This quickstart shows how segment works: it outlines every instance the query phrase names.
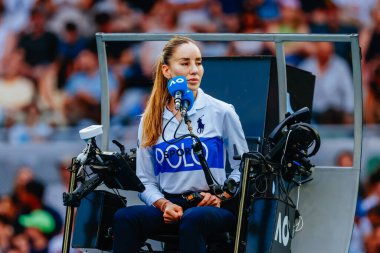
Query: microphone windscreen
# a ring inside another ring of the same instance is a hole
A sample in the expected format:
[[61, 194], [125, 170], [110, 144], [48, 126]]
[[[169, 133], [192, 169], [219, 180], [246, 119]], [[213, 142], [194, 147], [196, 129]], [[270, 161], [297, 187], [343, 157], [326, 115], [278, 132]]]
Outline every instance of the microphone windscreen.
[[192, 107], [194, 103], [194, 96], [193, 91], [189, 90], [186, 90], [186, 91], [182, 97], [182, 101], [188, 101], [189, 104], [188, 105], [187, 111], [191, 110]]
[[174, 97], [176, 92], [181, 90], [182, 94], [186, 92], [187, 88], [187, 81], [185, 77], [183, 76], [176, 76], [168, 81], [168, 90], [171, 95], [172, 96]]

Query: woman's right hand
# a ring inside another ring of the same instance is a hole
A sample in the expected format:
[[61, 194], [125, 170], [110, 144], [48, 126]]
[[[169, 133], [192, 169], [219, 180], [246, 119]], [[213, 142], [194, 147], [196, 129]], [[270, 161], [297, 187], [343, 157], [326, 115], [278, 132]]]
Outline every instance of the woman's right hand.
[[177, 221], [179, 221], [183, 214], [183, 210], [182, 207], [173, 203], [170, 202], [166, 204], [164, 210], [162, 210], [163, 212], [164, 221], [166, 224], [173, 223]]

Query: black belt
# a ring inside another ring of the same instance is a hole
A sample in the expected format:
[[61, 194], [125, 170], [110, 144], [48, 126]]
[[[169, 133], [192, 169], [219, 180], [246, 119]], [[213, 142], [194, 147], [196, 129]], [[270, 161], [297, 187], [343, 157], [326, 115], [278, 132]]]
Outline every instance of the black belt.
[[180, 194], [175, 194], [164, 192], [163, 193], [166, 199], [167, 198], [180, 198], [180, 199], [184, 198], [189, 195], [193, 193], [194, 192], [187, 192]]
[[180, 194], [173, 194], [165, 192], [163, 192], [165, 198], [170, 199], [185, 199], [188, 203], [195, 202], [199, 203], [203, 198], [203, 196], [198, 192], [187, 192]]

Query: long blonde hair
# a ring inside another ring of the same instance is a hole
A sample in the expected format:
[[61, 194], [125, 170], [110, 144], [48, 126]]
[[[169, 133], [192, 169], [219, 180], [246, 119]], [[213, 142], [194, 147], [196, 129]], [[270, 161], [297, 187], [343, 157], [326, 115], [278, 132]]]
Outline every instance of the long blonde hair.
[[181, 36], [174, 36], [164, 47], [156, 63], [155, 71], [154, 76], [154, 83], [151, 95], [147, 104], [143, 117], [142, 142], [141, 142], [143, 147], [152, 146], [156, 143], [162, 131], [162, 118], [165, 106], [171, 98], [171, 96], [167, 89], [167, 85], [168, 79], [163, 75], [162, 70], [162, 65], [169, 65], [169, 60], [174, 53], [175, 49], [179, 46], [183, 44], [192, 43], [196, 45], [195, 41], [187, 37]]

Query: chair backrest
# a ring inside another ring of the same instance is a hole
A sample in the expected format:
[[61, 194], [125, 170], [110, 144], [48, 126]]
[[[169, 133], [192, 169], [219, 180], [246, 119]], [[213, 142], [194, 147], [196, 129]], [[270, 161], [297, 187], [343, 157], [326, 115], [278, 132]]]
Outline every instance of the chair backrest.
[[[233, 105], [240, 118], [244, 132], [247, 137], [259, 137], [263, 138], [267, 137], [274, 128], [279, 123], [278, 88], [277, 67], [273, 56], [253, 56], [251, 57], [206, 57], [203, 61], [205, 72], [202, 82], [202, 88], [209, 94], [220, 100], [224, 101]], [[294, 112], [303, 107], [308, 107], [311, 111], [314, 88], [315, 76], [310, 73], [291, 66], [287, 66], [287, 75], [289, 99], [289, 104]]]

